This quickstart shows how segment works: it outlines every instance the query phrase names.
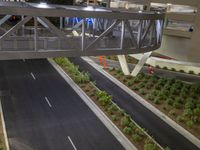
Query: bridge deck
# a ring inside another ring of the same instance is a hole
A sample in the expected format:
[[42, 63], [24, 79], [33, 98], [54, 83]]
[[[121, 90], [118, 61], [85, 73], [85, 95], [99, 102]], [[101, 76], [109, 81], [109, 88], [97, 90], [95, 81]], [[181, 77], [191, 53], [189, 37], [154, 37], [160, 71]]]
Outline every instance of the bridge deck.
[[[160, 47], [161, 42], [164, 14], [153, 12], [140, 12], [90, 7], [81, 7], [57, 5], [49, 5], [45, 3], [36, 4], [34, 3], [12, 2], [0, 2], [0, 15], [5, 15], [0, 21], [0, 44], [0, 59], [40, 58], [62, 56], [78, 56], [101, 55], [127, 54], [140, 53], [154, 50]], [[17, 16], [18, 21], [9, 23], [12, 25], [5, 29], [2, 25], [6, 23], [12, 15]], [[56, 21], [60, 23], [60, 28], [57, 27]]]

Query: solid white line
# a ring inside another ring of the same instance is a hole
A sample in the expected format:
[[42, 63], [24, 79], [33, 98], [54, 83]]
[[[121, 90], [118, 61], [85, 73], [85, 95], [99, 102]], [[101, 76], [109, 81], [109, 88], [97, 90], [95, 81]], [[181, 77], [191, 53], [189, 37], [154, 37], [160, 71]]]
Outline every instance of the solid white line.
[[74, 149], [74, 150], [78, 150], [77, 149], [74, 144], [69, 135], [68, 138]]
[[4, 117], [2, 106], [1, 99], [0, 100], [0, 111], [2, 123], [3, 132], [5, 140], [6, 148], [8, 150], [10, 150], [8, 139], [6, 128]]
[[30, 73], [34, 80], [36, 80], [36, 78], [32, 72]]
[[53, 107], [52, 106], [47, 97], [45, 97], [46, 102], [48, 103], [49, 107]]

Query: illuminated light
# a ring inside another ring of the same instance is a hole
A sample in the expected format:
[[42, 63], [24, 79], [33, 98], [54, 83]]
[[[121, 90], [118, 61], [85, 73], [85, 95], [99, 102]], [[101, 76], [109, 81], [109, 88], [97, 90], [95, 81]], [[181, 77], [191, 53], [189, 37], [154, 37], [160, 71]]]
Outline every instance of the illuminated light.
[[38, 7], [41, 8], [49, 8], [47, 4], [48, 3], [42, 2], [39, 4], [38, 3]]
[[140, 11], [137, 12], [142, 13], [141, 9]]
[[88, 7], [83, 8], [83, 10], [92, 11], [95, 9], [91, 6], [86, 6]]
[[171, 6], [172, 4], [171, 3], [167, 3], [167, 6]]

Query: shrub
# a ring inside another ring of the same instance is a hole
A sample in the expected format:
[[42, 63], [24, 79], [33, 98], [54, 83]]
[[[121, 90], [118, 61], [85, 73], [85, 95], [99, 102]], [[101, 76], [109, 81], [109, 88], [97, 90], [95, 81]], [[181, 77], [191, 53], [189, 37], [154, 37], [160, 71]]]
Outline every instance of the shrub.
[[176, 100], [176, 102], [180, 104], [184, 104], [184, 98], [180, 97], [177, 97]]
[[155, 104], [160, 104], [160, 102], [159, 98], [156, 98], [154, 101]]
[[200, 108], [195, 108], [193, 111], [194, 115], [199, 116], [200, 116]]
[[192, 100], [188, 100], [188, 101], [185, 105], [185, 109], [194, 109], [195, 106]]
[[113, 112], [118, 110], [118, 107], [114, 104], [110, 105], [108, 108], [108, 112], [111, 114], [113, 114]]
[[158, 65], [154, 66], [159, 69], [161, 67]]
[[197, 116], [192, 116], [191, 119], [195, 124], [198, 124], [200, 120], [200, 118]]
[[173, 100], [173, 99], [169, 97], [166, 102], [167, 104], [172, 106], [174, 101]]
[[130, 121], [128, 117], [125, 116], [121, 118], [121, 125], [124, 126], [128, 126], [130, 123]]
[[173, 104], [173, 107], [177, 108], [175, 109], [180, 109], [182, 107], [181, 104], [175, 101]]
[[176, 115], [176, 112], [174, 110], [170, 110], [172, 111], [169, 111], [169, 115], [174, 116]]
[[157, 90], [159, 90], [163, 87], [161, 85], [157, 84], [156, 83], [155, 88]]
[[193, 115], [193, 111], [190, 109], [185, 109], [183, 113], [184, 116], [191, 117]]
[[194, 71], [190, 70], [189, 73], [190, 74], [194, 74]]
[[146, 89], [151, 89], [153, 86], [153, 84], [151, 83], [147, 83], [145, 86]]
[[126, 84], [130, 87], [133, 85], [133, 82], [130, 81]]
[[183, 116], [177, 116], [176, 120], [179, 122], [184, 122], [185, 120]]
[[103, 106], [111, 104], [112, 97], [109, 95], [104, 91], [98, 91], [97, 90], [96, 95], [99, 101]]
[[140, 94], [145, 95], [146, 93], [144, 89], [141, 89], [139, 90]]
[[154, 96], [157, 96], [159, 92], [156, 90], [154, 90], [150, 93]]
[[145, 85], [145, 83], [141, 83], [138, 85], [139, 88], [143, 88]]
[[117, 121], [117, 116], [116, 115], [112, 115], [111, 117], [113, 121]]
[[186, 122], [186, 125], [190, 128], [192, 128], [194, 126], [194, 122], [191, 120], [190, 120]]
[[138, 91], [140, 89], [136, 86], [134, 86], [133, 85], [132, 90]]
[[123, 132], [126, 134], [130, 135], [132, 133], [132, 129], [129, 127], [124, 127]]
[[155, 96], [151, 94], [148, 94], [146, 98], [149, 100], [153, 101], [155, 98]]
[[184, 70], [180, 70], [181, 73], [185, 73], [185, 71]]
[[175, 68], [171, 68], [172, 71], [176, 71], [176, 69]]
[[139, 83], [141, 81], [137, 78], [136, 78], [132, 81], [135, 83]]
[[169, 69], [165, 66], [164, 68], [163, 66], [163, 69], [167, 70]]
[[138, 142], [142, 140], [142, 137], [141, 136], [137, 134], [133, 134], [132, 137], [133, 141], [134, 141]]
[[156, 150], [157, 149], [155, 144], [151, 143], [145, 143], [144, 148], [144, 150]]

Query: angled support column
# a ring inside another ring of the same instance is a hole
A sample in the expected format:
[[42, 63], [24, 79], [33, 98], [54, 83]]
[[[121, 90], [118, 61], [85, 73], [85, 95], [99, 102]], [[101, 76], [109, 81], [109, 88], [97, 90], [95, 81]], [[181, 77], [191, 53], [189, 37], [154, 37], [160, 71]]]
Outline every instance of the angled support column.
[[39, 20], [42, 20], [42, 24], [41, 21], [40, 22], [43, 26], [45, 23], [45, 27], [49, 26], [47, 27], [50, 28], [52, 32], [56, 34], [60, 37], [62, 38], [66, 38], [66, 37], [65, 33], [60, 30], [47, 19], [48, 18], [43, 17], [39, 17], [40, 19]]
[[140, 59], [138, 63], [133, 70], [131, 74], [133, 76], [137, 76], [138, 72], [139, 73], [146, 62], [147, 60], [150, 56], [152, 52], [146, 52], [148, 53], [144, 53], [144, 54], [141, 59]]
[[1, 41], [7, 37], [9, 37], [11, 35], [20, 28], [23, 27], [21, 26], [25, 24], [30, 20], [31, 20], [32, 17], [28, 16], [22, 20], [9, 30], [3, 35], [0, 37], [0, 41]]
[[0, 26], [6, 22], [11, 16], [12, 15], [7, 15], [3, 17], [0, 21]]
[[125, 76], [126, 75], [130, 75], [130, 71], [128, 67], [128, 66], [125, 55], [119, 55], [117, 56], [122, 70]]

